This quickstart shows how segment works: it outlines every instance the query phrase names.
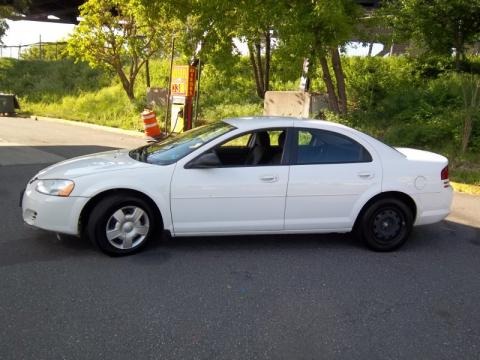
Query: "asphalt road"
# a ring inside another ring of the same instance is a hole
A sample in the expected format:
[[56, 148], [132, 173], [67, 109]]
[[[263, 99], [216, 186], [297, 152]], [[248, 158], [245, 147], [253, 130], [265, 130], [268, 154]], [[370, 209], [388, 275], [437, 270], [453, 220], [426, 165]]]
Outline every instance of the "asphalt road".
[[0, 118], [0, 359], [464, 359], [480, 359], [480, 198], [456, 193], [453, 213], [447, 220], [435, 225], [415, 228], [410, 241], [399, 251], [384, 254], [368, 251], [348, 235], [260, 236], [249, 237], [168, 239], [150, 244], [142, 253], [130, 257], [112, 258], [97, 252], [89, 243], [73, 237], [58, 238], [53, 234], [28, 228], [23, 225], [18, 204], [19, 193], [31, 176], [50, 162], [111, 147], [131, 145], [143, 142], [141, 138], [55, 123]]

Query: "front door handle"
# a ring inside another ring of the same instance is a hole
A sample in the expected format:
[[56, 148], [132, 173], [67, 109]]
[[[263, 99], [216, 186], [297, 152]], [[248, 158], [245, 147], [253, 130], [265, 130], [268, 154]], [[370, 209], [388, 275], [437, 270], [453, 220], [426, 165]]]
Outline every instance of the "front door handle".
[[264, 182], [274, 182], [278, 181], [278, 176], [274, 175], [265, 175], [260, 177], [260, 180]]

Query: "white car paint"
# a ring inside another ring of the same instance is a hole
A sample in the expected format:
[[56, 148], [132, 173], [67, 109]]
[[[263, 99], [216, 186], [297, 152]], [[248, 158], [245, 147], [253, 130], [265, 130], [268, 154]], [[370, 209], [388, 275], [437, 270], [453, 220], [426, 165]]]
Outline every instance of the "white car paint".
[[[400, 192], [409, 196], [417, 206], [415, 225], [434, 223], [448, 216], [452, 199], [452, 190], [447, 181], [440, 180], [440, 172], [449, 162], [444, 156], [428, 152], [410, 149], [394, 149], [367, 135], [345, 126], [324, 121], [274, 117], [228, 119], [224, 121], [237, 128], [205, 144], [172, 165], [154, 165], [133, 160], [125, 149], [84, 156], [61, 162], [39, 172], [28, 184], [22, 200], [23, 217], [26, 224], [56, 232], [79, 235], [79, 220], [81, 212], [90, 199], [110, 189], [131, 189], [144, 194], [153, 200], [161, 213], [164, 227], [174, 236], [196, 235], [250, 234], [255, 233], [346, 232], [351, 230], [358, 215], [365, 204], [376, 195], [390, 191]], [[200, 169], [186, 169], [185, 165], [206, 151], [234, 136], [251, 130], [287, 127], [313, 128], [327, 130], [348, 136], [364, 146], [372, 156], [373, 161], [369, 163], [260, 166]], [[69, 179], [76, 183], [69, 197], [49, 196], [35, 191], [36, 182], [41, 179]]]
[[[382, 176], [381, 159], [374, 147], [367, 141], [348, 128], [336, 125], [322, 129], [334, 131], [354, 139], [368, 150], [372, 157], [373, 161], [364, 163], [305, 165], [290, 166], [290, 172], [285, 219], [285, 230], [303, 231], [307, 230], [324, 232], [333, 231], [350, 231], [359, 211], [354, 204], [364, 204], [375, 195], [381, 192]], [[315, 127], [315, 122], [297, 122], [294, 127]]]
[[217, 168], [211, 169], [186, 169], [178, 165], [172, 179], [171, 194], [172, 217], [174, 221], [174, 232], [178, 235], [188, 235], [198, 233], [208, 234], [232, 232], [281, 231], [284, 227], [284, 212], [289, 170], [287, 166], [270, 166]]

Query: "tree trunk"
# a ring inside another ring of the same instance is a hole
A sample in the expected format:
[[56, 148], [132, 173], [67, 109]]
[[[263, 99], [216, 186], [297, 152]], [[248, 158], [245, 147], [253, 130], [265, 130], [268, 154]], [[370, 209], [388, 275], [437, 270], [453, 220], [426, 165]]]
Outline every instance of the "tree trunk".
[[264, 99], [265, 90], [264, 83], [265, 77], [263, 69], [263, 65], [261, 55], [261, 45], [258, 41], [255, 45], [255, 51], [257, 67], [258, 72], [258, 76], [260, 80], [261, 92], [261, 98]]
[[373, 48], [374, 43], [372, 42], [370, 42], [369, 45], [368, 49], [368, 53], [367, 56], [370, 57], [372, 56]]
[[263, 80], [263, 79], [259, 78], [259, 73], [258, 69], [259, 63], [258, 65], [256, 61], [255, 50], [253, 46], [252, 46], [250, 42], [248, 42], [248, 44], [249, 56], [254, 76], [256, 87], [256, 91], [258, 96], [263, 99], [264, 97], [264, 93], [262, 84]]
[[265, 61], [264, 82], [264, 92], [269, 91], [270, 73], [271, 48], [271, 37], [270, 30], [265, 31]]
[[134, 90], [134, 80], [132, 80], [129, 84], [129, 85], [126, 91], [128, 97], [131, 101], [135, 99]]
[[463, 64], [461, 64], [464, 59], [464, 54], [465, 50], [464, 47], [465, 47], [463, 38], [463, 34], [461, 30], [462, 29], [459, 29], [455, 41], [454, 45], [455, 47], [455, 65], [456, 71], [461, 71], [462, 65]]
[[468, 111], [464, 118], [464, 122], [462, 138], [462, 153], [466, 152], [468, 147], [471, 134], [472, 130], [472, 114]]
[[460, 52], [459, 51], [458, 47], [456, 47], [455, 50], [455, 68], [457, 72], [461, 70]]
[[130, 100], [134, 100], [135, 98], [133, 89], [134, 81], [129, 81], [125, 74], [121, 68], [116, 68], [117, 73], [121, 81], [122, 85], [122, 86], [127, 95], [127, 96]]
[[330, 110], [336, 113], [339, 113], [339, 105], [333, 82], [330, 73], [327, 61], [325, 56], [323, 54], [318, 58], [322, 68], [323, 79], [327, 89], [328, 99]]
[[339, 109], [341, 114], [347, 114], [347, 99], [345, 83], [345, 78], [343, 70], [341, 63], [341, 58], [337, 47], [331, 49], [332, 63], [335, 76], [336, 80], [338, 99]]
[[479, 102], [480, 80], [476, 80], [473, 77], [470, 81], [465, 81], [462, 87], [463, 96], [464, 104], [464, 112], [465, 112], [463, 125], [462, 142], [461, 144], [462, 148], [462, 153], [466, 152], [468, 147], [472, 131], [473, 125], [473, 117], [476, 112], [478, 112]]

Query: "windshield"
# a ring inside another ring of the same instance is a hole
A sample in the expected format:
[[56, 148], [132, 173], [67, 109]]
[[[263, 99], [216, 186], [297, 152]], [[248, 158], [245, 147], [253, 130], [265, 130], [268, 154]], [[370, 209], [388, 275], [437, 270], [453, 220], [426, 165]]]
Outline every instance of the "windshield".
[[130, 151], [129, 155], [136, 160], [158, 165], [168, 165], [174, 163], [203, 145], [208, 142], [234, 129], [233, 126], [222, 121], [199, 127], [185, 132], [173, 137], [170, 137], [158, 143], [155, 143]]

